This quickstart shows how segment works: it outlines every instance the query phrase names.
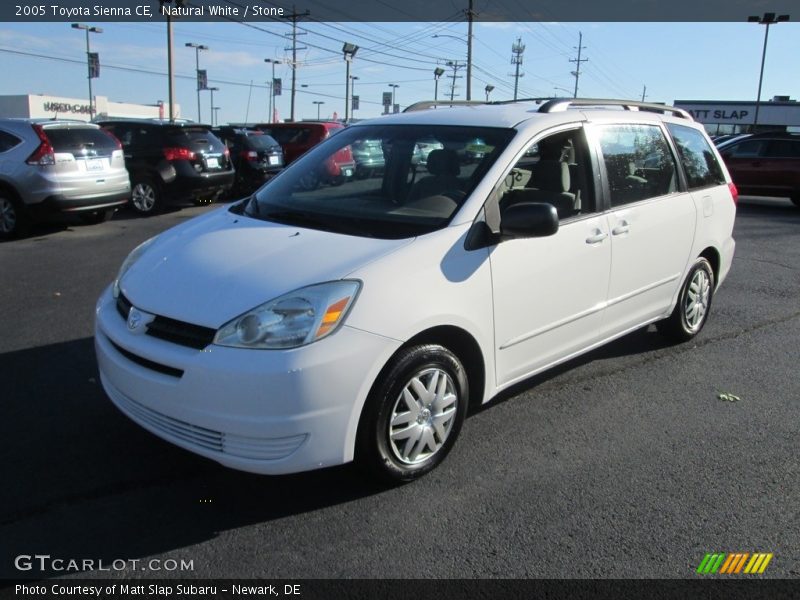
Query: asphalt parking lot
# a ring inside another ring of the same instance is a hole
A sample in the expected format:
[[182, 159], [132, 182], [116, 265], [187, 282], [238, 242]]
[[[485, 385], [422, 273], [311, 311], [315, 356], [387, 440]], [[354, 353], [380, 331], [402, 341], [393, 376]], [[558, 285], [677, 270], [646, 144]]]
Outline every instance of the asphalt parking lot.
[[[604, 578], [691, 577], [706, 552], [774, 552], [764, 577], [800, 577], [800, 457], [800, 379], [797, 366], [800, 325], [800, 212], [787, 201], [742, 199], [736, 225], [737, 250], [731, 274], [716, 296], [707, 328], [691, 343], [671, 347], [650, 327], [514, 388], [468, 419], [453, 452], [439, 469], [416, 483], [391, 489], [368, 484], [350, 466], [285, 477], [266, 477], [234, 472], [167, 444], [127, 420], [106, 399], [97, 379], [92, 337], [93, 304], [130, 249], [151, 235], [212, 208], [190, 208], [146, 219], [123, 214], [100, 226], [42, 225], [28, 238], [0, 245], [0, 482], [0, 577], [48, 577], [63, 574], [52, 570], [20, 572], [13, 567], [16, 556], [42, 554], [69, 560], [169, 559], [193, 561], [191, 572], [149, 571], [134, 566], [112, 574], [127, 577], [437, 578], [441, 577]], [[739, 396], [738, 402], [718, 399], [724, 391]], [[108, 576], [94, 570], [82, 576]]]

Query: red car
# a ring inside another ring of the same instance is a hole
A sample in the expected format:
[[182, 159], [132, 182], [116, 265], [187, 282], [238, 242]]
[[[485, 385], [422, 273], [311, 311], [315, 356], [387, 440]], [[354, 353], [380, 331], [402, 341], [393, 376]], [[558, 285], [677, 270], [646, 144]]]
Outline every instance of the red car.
[[780, 197], [789, 197], [796, 206], [800, 207], [800, 135], [782, 132], [766, 132], [748, 136], [738, 137], [722, 143], [717, 147], [740, 193], [744, 195], [758, 195]]
[[[306, 152], [331, 135], [344, 128], [341, 123], [330, 121], [321, 121], [317, 122], [304, 121], [287, 123], [267, 123], [254, 126], [274, 138], [282, 147], [284, 155], [285, 164], [288, 165]], [[350, 146], [345, 146], [324, 163], [323, 172], [310, 172], [303, 179], [301, 183], [305, 189], [315, 189], [321, 183], [328, 183], [332, 185], [338, 185], [352, 178], [355, 173], [355, 163]]]

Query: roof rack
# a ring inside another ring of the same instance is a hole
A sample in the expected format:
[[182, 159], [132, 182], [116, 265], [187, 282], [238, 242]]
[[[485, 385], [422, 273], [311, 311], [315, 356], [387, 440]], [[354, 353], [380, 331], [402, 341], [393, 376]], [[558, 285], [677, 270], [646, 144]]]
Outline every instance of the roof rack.
[[501, 105], [527, 103], [532, 102], [540, 105], [538, 112], [545, 113], [560, 112], [576, 106], [593, 107], [616, 106], [628, 110], [639, 110], [653, 112], [670, 113], [682, 118], [693, 120], [691, 114], [682, 109], [663, 104], [649, 103], [627, 100], [609, 99], [575, 98], [536, 97], [513, 100], [490, 101], [488, 102], [476, 100], [471, 101], [455, 100], [420, 101], [409, 106], [402, 112], [410, 112], [429, 109], [439, 106], [449, 106]]
[[676, 116], [690, 120], [693, 120], [692, 115], [685, 110], [664, 104], [660, 104], [626, 100], [610, 99], [574, 98], [553, 98], [548, 101], [539, 108], [539, 112], [548, 113], [564, 111], [573, 106], [618, 106], [630, 111], [639, 110], [651, 112], [671, 113]]

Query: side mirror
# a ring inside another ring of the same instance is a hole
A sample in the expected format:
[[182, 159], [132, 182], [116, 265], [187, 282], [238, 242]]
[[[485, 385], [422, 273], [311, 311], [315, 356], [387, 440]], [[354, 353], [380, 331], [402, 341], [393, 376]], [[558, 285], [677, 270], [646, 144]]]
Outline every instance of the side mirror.
[[502, 236], [510, 238], [521, 238], [544, 237], [553, 235], [558, 231], [559, 221], [556, 209], [552, 204], [533, 202], [522, 202], [510, 206], [501, 213], [500, 231]]

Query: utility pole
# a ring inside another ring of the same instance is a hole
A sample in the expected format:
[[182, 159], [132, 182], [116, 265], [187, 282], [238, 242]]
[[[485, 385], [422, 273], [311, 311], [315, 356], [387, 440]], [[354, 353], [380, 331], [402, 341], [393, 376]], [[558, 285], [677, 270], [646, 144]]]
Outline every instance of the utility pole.
[[647, 95], [646, 93], [647, 87], [648, 86], [644, 85], [642, 94], [641, 101], [644, 102]]
[[518, 95], [518, 82], [519, 78], [524, 76], [524, 73], [520, 73], [520, 68], [523, 62], [523, 57], [526, 45], [522, 43], [521, 38], [518, 38], [516, 43], [512, 44], [512, 53], [511, 64], [515, 66], [515, 73], [513, 74], [514, 80], [514, 94], [513, 98], [516, 102]]
[[290, 117], [291, 121], [295, 121], [296, 76], [297, 60], [297, 50], [303, 50], [307, 47], [297, 47], [297, 35], [305, 35], [304, 31], [298, 34], [297, 29], [297, 20], [302, 17], [310, 16], [310, 11], [306, 10], [302, 13], [297, 13], [294, 5], [292, 14], [283, 17], [292, 21], [292, 32], [291, 34], [292, 44], [291, 48], [284, 48], [287, 50], [292, 49], [292, 60], [291, 64], [292, 72], [291, 98], [290, 103]]
[[464, 67], [465, 65], [458, 61], [449, 61], [445, 64], [453, 69], [453, 74], [447, 77], [452, 79], [450, 97], [451, 102], [454, 100], [456, 83], [457, 78], [463, 78], [457, 74], [458, 70]]
[[471, 101], [471, 89], [472, 67], [472, 51], [473, 29], [473, 20], [477, 13], [473, 10], [474, 0], [469, 0], [469, 7], [466, 12], [468, 21], [467, 54], [466, 89], [466, 99]]
[[578, 91], [579, 79], [581, 72], [580, 68], [582, 62], [586, 62], [589, 60], [588, 58], [582, 59], [581, 56], [582, 49], [586, 49], [582, 44], [582, 32], [579, 32], [579, 44], [577, 48], [578, 54], [576, 59], [570, 59], [569, 58], [570, 62], [576, 63], [576, 70], [570, 73], [575, 77], [574, 98], [577, 98]]

